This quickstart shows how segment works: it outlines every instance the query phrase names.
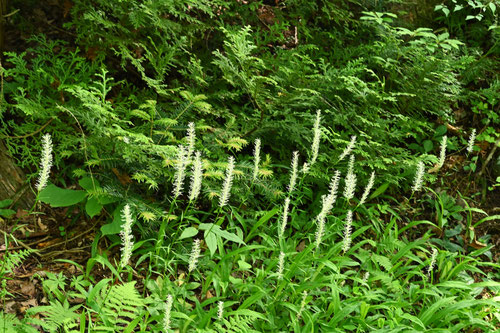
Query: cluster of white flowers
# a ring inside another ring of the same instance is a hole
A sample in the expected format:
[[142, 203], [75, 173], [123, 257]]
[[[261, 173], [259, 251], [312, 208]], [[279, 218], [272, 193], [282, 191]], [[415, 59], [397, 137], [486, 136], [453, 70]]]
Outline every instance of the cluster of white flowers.
[[356, 185], [357, 178], [354, 172], [354, 155], [351, 155], [349, 161], [347, 174], [345, 179], [345, 183], [344, 196], [346, 199], [348, 201], [354, 197]]
[[412, 188], [412, 191], [415, 192], [420, 191], [422, 187], [424, 174], [425, 172], [425, 166], [423, 162], [421, 161], [418, 162], [418, 163], [414, 181]]
[[321, 112], [322, 111], [318, 110], [316, 115], [316, 119], [314, 124], [313, 133], [313, 140], [311, 148], [311, 155], [310, 166], [314, 165], [317, 159], [319, 152], [320, 141], [321, 135], [320, 123], [321, 121]]
[[188, 163], [188, 152], [184, 146], [180, 145], [178, 148], [178, 151], [176, 167], [176, 172], [174, 176], [174, 182], [173, 195], [176, 199], [180, 194], [181, 196], [184, 183], [185, 174], [185, 170]]
[[285, 200], [283, 211], [282, 220], [281, 218], [281, 223], [279, 231], [279, 238], [281, 239], [283, 236], [286, 229], [289, 211], [290, 199], [290, 197], [287, 197]]
[[444, 164], [446, 156], [446, 149], [447, 141], [447, 137], [445, 134], [442, 138], [442, 139], [440, 147], [440, 155], [438, 163], [438, 167], [441, 168]]
[[261, 141], [260, 139], [256, 139], [255, 141], [254, 152], [254, 165], [253, 176], [253, 180], [255, 180], [258, 178], [259, 170], [260, 157], [261, 145]]
[[291, 169], [292, 169], [289, 183], [288, 190], [289, 193], [293, 192], [294, 189], [296, 184], [298, 173], [298, 163], [299, 155], [298, 151], [294, 151], [292, 156]]
[[338, 187], [340, 179], [340, 172], [337, 170], [331, 180], [330, 185], [330, 190], [328, 195], [322, 196], [322, 208], [320, 212], [316, 218], [317, 224], [317, 230], [315, 234], [315, 245], [317, 249], [320, 245], [324, 234], [324, 230], [326, 219], [326, 217], [333, 207], [336, 200], [337, 196]]
[[46, 187], [49, 177], [52, 164], [52, 142], [50, 134], [46, 133], [42, 138], [42, 153], [40, 165], [40, 172], [38, 180], [36, 187], [38, 192], [42, 191]]
[[189, 198], [190, 201], [194, 201], [199, 195], [201, 191], [203, 171], [203, 167], [201, 159], [201, 152], [197, 151], [195, 154], [195, 157], [192, 168], [191, 185], [190, 189]]
[[218, 307], [217, 316], [220, 321], [223, 317], [224, 309], [224, 303], [223, 301], [219, 301], [218, 303]]
[[302, 295], [301, 305], [300, 306], [299, 310], [297, 314], [297, 319], [300, 319], [307, 303], [306, 304], [307, 295], [308, 297], [308, 292], [306, 291], [304, 291]]
[[171, 311], [173, 303], [173, 298], [171, 294], [170, 293], [167, 297], [166, 304], [165, 302], [164, 309], [164, 313], [163, 328], [164, 332], [168, 333], [169, 329], [170, 331]]
[[351, 240], [352, 224], [352, 212], [350, 209], [347, 213], [345, 227], [344, 232], [343, 251], [345, 253], [349, 250], [351, 245], [352, 239]]
[[362, 205], [366, 200], [374, 184], [375, 176], [375, 172], [372, 172], [370, 178], [362, 196], [360, 200], [359, 205]]
[[201, 250], [200, 245], [200, 241], [199, 239], [195, 239], [193, 243], [192, 251], [191, 252], [188, 263], [188, 271], [190, 272], [196, 269]]
[[232, 184], [234, 170], [235, 162], [233, 155], [228, 158], [228, 165], [226, 169], [226, 175], [223, 186], [221, 194], [219, 198], [219, 205], [220, 207], [224, 207], [228, 202], [230, 196], [230, 192]]
[[355, 145], [357, 137], [352, 135], [351, 140], [345, 149], [341, 154], [339, 157], [339, 161], [343, 160], [346, 156], [350, 154]]
[[472, 153], [476, 137], [476, 129], [473, 129], [471, 133], [469, 138], [467, 147], [467, 151], [469, 154]]
[[133, 241], [132, 228], [133, 220], [131, 211], [130, 207], [127, 203], [123, 208], [122, 214], [124, 221], [120, 234], [122, 242], [122, 250], [120, 266], [123, 268], [128, 265], [130, 259], [132, 254], [133, 246]]

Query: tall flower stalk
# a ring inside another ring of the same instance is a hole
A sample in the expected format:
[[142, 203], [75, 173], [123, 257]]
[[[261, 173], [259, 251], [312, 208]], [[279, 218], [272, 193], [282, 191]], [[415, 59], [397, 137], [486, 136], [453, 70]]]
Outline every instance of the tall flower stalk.
[[340, 172], [337, 170], [331, 180], [330, 185], [330, 190], [328, 195], [322, 196], [322, 208], [320, 212], [316, 218], [317, 224], [317, 230], [315, 234], [315, 242], [316, 250], [320, 246], [324, 233], [326, 218], [328, 214], [331, 210], [336, 200], [337, 196], [338, 187], [340, 179]]
[[192, 251], [191, 252], [188, 263], [188, 271], [190, 272], [196, 269], [199, 257], [201, 252], [200, 241], [199, 239], [195, 239], [193, 243]]
[[473, 129], [470, 135], [468, 142], [467, 149], [466, 148], [468, 154], [472, 153], [476, 137], [476, 129]]
[[185, 174], [185, 170], [188, 163], [188, 152], [184, 146], [180, 145], [178, 148], [178, 151], [176, 167], [176, 172], [174, 176], [174, 182], [173, 195], [176, 199], [182, 193], [184, 182]]
[[187, 151], [186, 156], [188, 161], [192, 160], [191, 159], [192, 153], [194, 152], [194, 148], [196, 139], [195, 124], [191, 121], [188, 125], [187, 136], [186, 134], [187, 142]]
[[163, 328], [164, 332], [168, 333], [170, 329], [171, 317], [171, 311], [173, 303], [173, 298], [171, 294], [170, 293], [167, 297], [166, 304], [165, 302], [164, 309], [164, 313]]
[[423, 162], [424, 161], [419, 161], [417, 167], [414, 182], [412, 187], [412, 191], [415, 192], [419, 191], [422, 189], [423, 179], [425, 172], [425, 166]]
[[346, 156], [350, 154], [355, 145], [357, 137], [353, 135], [352, 137], [351, 135], [351, 139], [349, 143], [339, 157], [339, 161], [342, 161]]
[[313, 133], [313, 140], [311, 148], [311, 159], [309, 165], [310, 166], [314, 165], [317, 159], [319, 152], [320, 141], [321, 135], [320, 123], [321, 121], [321, 112], [322, 111], [318, 110], [316, 115], [316, 119], [314, 124]]
[[230, 190], [231, 190], [234, 171], [235, 161], [233, 156], [230, 156], [228, 160], [228, 165], [226, 169], [226, 174], [221, 194], [219, 198], [219, 206], [222, 207], [226, 206], [228, 202], [230, 195]]
[[128, 265], [130, 259], [132, 254], [133, 246], [133, 241], [132, 228], [133, 220], [130, 207], [127, 203], [122, 211], [122, 215], [124, 222], [121, 230], [120, 235], [122, 242], [122, 249], [120, 267], [123, 268]]
[[364, 204], [374, 184], [375, 176], [375, 172], [372, 172], [370, 178], [361, 198], [359, 204], [360, 205]]
[[343, 248], [343, 252], [346, 253], [350, 248], [352, 240], [351, 238], [352, 228], [352, 212], [350, 209], [347, 213], [346, 218], [344, 233]]
[[284, 264], [285, 254], [285, 253], [281, 251], [278, 260], [278, 265], [277, 272], [278, 278], [279, 280], [283, 279]]
[[354, 172], [354, 155], [351, 155], [350, 157], [347, 174], [345, 179], [345, 183], [344, 196], [346, 199], [348, 201], [354, 197], [356, 185], [357, 178]]
[[438, 252], [436, 248], [433, 248], [432, 251], [431, 260], [427, 270], [427, 272], [428, 275], [429, 277], [434, 267], [436, 260]]
[[197, 151], [195, 154], [195, 157], [194, 162], [192, 168], [191, 185], [190, 189], [189, 198], [190, 201], [194, 201], [199, 195], [201, 191], [203, 171], [203, 167], [201, 157], [201, 152]]
[[288, 187], [288, 193], [292, 193], [295, 187], [297, 179], [298, 173], [298, 161], [299, 155], [298, 151], [294, 151], [292, 157], [291, 166], [291, 170], [290, 181]]
[[446, 156], [446, 149], [447, 141], [447, 137], [445, 134], [442, 138], [441, 144], [440, 147], [440, 155], [438, 165], [439, 168], [441, 168], [444, 164]]
[[283, 236], [286, 229], [289, 211], [290, 199], [290, 197], [287, 197], [285, 200], [283, 211], [282, 220], [281, 218], [281, 223], [279, 231], [279, 238], [281, 239]]
[[40, 172], [38, 180], [36, 186], [37, 191], [40, 192], [46, 187], [49, 177], [53, 159], [52, 154], [52, 140], [50, 134], [46, 133], [42, 138], [42, 153], [40, 165]]
[[258, 178], [259, 170], [260, 159], [261, 145], [261, 141], [260, 139], [256, 139], [255, 141], [254, 152], [254, 165], [253, 176], [253, 180], [255, 180]]

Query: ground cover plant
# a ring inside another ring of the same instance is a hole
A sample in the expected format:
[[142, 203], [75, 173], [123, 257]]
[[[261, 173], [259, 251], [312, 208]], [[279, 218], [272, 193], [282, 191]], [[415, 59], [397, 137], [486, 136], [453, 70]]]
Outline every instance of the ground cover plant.
[[498, 1], [451, 1], [421, 7], [407, 2], [323, 1], [92, 1], [54, 1], [44, 6], [28, 0], [32, 14], [20, 15], [21, 2], [11, 1], [6, 19], [7, 39], [1, 69], [2, 93], [0, 136], [16, 164], [25, 170], [33, 195], [31, 207], [17, 207], [13, 197], [0, 198], [3, 238], [0, 249], [1, 304], [0, 331], [5, 332], [453, 332], [491, 332], [500, 327], [498, 243], [499, 158]]

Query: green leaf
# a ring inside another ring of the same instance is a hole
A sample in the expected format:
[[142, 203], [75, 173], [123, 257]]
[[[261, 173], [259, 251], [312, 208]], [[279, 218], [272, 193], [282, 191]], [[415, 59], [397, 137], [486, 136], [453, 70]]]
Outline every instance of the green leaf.
[[210, 230], [206, 230], [204, 235], [205, 241], [210, 252], [212, 257], [215, 253], [217, 248], [217, 237], [214, 233], [209, 231]]
[[194, 237], [198, 232], [198, 231], [196, 228], [192, 227], [187, 227], [182, 233], [179, 238], [180, 241], [182, 239]]
[[97, 197], [92, 197], [88, 199], [85, 206], [86, 213], [91, 217], [91, 218], [99, 214], [101, 211], [103, 207], [103, 205], [99, 203], [99, 201], [95, 198]]
[[39, 197], [40, 201], [49, 204], [53, 207], [65, 207], [74, 205], [84, 200], [87, 195], [86, 191], [77, 190], [73, 190], [60, 188], [54, 185], [49, 185], [40, 192]]
[[102, 235], [110, 235], [119, 234], [121, 230], [121, 227], [123, 223], [122, 218], [122, 214], [121, 212], [124, 206], [125, 205], [119, 205], [115, 210], [113, 214], [113, 221], [110, 223], [103, 225], [101, 228]]
[[248, 242], [253, 236], [257, 229], [265, 223], [278, 212], [280, 208], [276, 208], [270, 211], [269, 211], [259, 219], [257, 223], [254, 224], [248, 235], [245, 239], [245, 242]]
[[433, 147], [433, 142], [430, 140], [426, 140], [423, 142], [424, 150], [427, 154], [428, 152], [432, 151]]
[[7, 217], [5, 218], [10, 218], [12, 216], [16, 213], [14, 210], [8, 209], [0, 209], [0, 216]]
[[391, 183], [385, 182], [387, 183], [384, 183], [375, 190], [369, 198], [369, 200], [373, 199], [382, 194], [386, 191], [390, 184]]
[[84, 189], [88, 191], [94, 190], [94, 186], [96, 188], [100, 187], [100, 186], [99, 182], [95, 179], [93, 179], [90, 177], [85, 177], [81, 179], [80, 179], [78, 183]]
[[4, 199], [6, 200], [1, 200], [0, 203], [0, 208], [6, 207], [12, 204], [13, 200], [11, 199]]
[[434, 137], [438, 137], [442, 136], [447, 133], [447, 129], [446, 125], [441, 125], [437, 127], [435, 131]]

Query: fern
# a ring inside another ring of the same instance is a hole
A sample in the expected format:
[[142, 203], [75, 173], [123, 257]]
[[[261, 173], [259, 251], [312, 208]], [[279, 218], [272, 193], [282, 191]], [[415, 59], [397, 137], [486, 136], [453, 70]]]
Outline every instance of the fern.
[[11, 314], [6, 314], [0, 311], [0, 331], [3, 333], [36, 333], [40, 331], [31, 326], [27, 324], [25, 320], [21, 321], [15, 315]]
[[141, 314], [142, 308], [145, 304], [144, 298], [140, 295], [135, 287], [136, 280], [122, 285], [117, 285], [103, 288], [97, 301], [99, 305], [98, 314], [98, 321], [95, 325], [94, 332], [101, 332], [105, 331], [110, 332], [117, 332], [120, 327], [126, 327], [129, 323], [137, 318], [137, 316]]
[[58, 301], [51, 301], [49, 305], [45, 306], [39, 306], [28, 310], [27, 313], [29, 315], [42, 314], [42, 319], [32, 319], [33, 323], [39, 324], [41, 326], [46, 330], [50, 332], [55, 332], [61, 329], [65, 332], [77, 332], [79, 315], [77, 311], [82, 305], [78, 305], [71, 307], [66, 299], [64, 302], [62, 303]]
[[228, 320], [224, 318], [220, 321], [214, 322], [215, 329], [196, 330], [201, 333], [255, 333], [260, 332], [253, 329], [252, 325], [255, 320], [255, 318], [248, 316], [231, 316]]

